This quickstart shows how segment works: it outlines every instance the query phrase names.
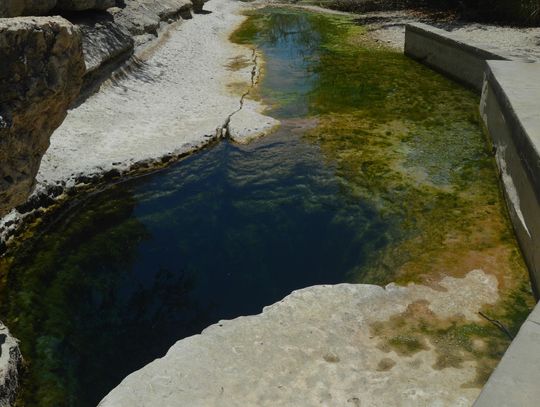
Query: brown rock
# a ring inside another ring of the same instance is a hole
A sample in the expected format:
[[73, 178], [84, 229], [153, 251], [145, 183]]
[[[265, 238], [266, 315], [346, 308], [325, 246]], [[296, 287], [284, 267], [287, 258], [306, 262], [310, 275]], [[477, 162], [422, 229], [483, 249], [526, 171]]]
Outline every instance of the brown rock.
[[42, 157], [49, 145], [49, 139], [54, 130], [61, 124], [67, 113], [67, 109], [79, 93], [85, 68], [83, 57], [80, 31], [70, 23], [61, 17], [19, 17], [10, 19], [0, 19], [0, 100], [0, 217], [26, 200], [32, 190]]

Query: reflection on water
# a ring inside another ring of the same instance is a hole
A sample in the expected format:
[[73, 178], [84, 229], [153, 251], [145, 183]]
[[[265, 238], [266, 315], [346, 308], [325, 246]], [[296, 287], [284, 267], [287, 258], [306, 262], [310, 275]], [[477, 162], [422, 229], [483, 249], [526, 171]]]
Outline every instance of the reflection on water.
[[[388, 282], [397, 276], [406, 281], [433, 277], [432, 270], [456, 274], [476, 268], [512, 276], [518, 283], [506, 282], [508, 291], [523, 283], [524, 269], [503, 211], [492, 163], [474, 116], [476, 97], [394, 52], [377, 50], [348, 42], [355, 28], [350, 22], [327, 16], [270, 10], [257, 13], [233, 36], [236, 42], [258, 45], [266, 61], [260, 95], [271, 107], [270, 114], [284, 121], [279, 132], [243, 147], [224, 142], [156, 174], [114, 186], [78, 206], [37, 239], [28, 242], [13, 258], [5, 260], [0, 315], [19, 339], [29, 366], [21, 402], [27, 406], [93, 406], [126, 375], [163, 354], [176, 340], [196, 333], [220, 319], [255, 313], [298, 288], [319, 284], [352, 281]], [[466, 228], [482, 229], [480, 238]], [[501, 270], [487, 270], [494, 261]]]

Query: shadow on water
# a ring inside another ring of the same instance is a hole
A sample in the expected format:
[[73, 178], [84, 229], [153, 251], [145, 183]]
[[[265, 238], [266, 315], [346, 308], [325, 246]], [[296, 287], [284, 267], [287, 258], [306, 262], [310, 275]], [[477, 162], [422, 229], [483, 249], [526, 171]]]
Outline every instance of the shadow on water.
[[[410, 282], [437, 265], [434, 261], [443, 246], [457, 254], [443, 263], [466, 272], [483, 264], [460, 264], [472, 248], [480, 253], [504, 242], [514, 251], [515, 243], [503, 214], [493, 168], [473, 113], [477, 102], [473, 95], [394, 53], [346, 43], [354, 24], [319, 15], [277, 10], [257, 12], [233, 36], [233, 41], [257, 46], [264, 52], [265, 68], [259, 96], [270, 106], [269, 113], [284, 122], [279, 132], [243, 147], [224, 142], [191, 157], [159, 173], [116, 185], [81, 204], [71, 216], [60, 220], [47, 233], [27, 242], [14, 257], [4, 260], [0, 315], [21, 341], [22, 351], [29, 364], [20, 405], [92, 407], [129, 373], [162, 356], [176, 340], [189, 336], [222, 319], [257, 313], [296, 289], [316, 284], [365, 281], [385, 283], [397, 276]], [[480, 225], [494, 241], [459, 240], [468, 227], [476, 227], [478, 219], [497, 220]], [[411, 264], [410, 258], [425, 255], [430, 259]], [[524, 270], [517, 259], [512, 270]], [[454, 240], [445, 239], [451, 231]]]

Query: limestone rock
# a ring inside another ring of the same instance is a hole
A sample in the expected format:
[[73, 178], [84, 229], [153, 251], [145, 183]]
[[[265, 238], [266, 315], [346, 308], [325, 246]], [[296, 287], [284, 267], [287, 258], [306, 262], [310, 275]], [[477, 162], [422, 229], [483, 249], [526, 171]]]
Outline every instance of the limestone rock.
[[112, 7], [116, 6], [116, 0], [57, 0], [57, 8], [64, 10], [76, 11], [89, 10], [105, 10]]
[[427, 313], [443, 319], [459, 317], [478, 322], [477, 312], [484, 303], [493, 304], [498, 300], [497, 279], [479, 270], [472, 270], [463, 278], [444, 277], [439, 289], [412, 284], [404, 288], [391, 284], [386, 287], [358, 284], [341, 284], [333, 286], [315, 286], [294, 292], [283, 300], [264, 309], [262, 314], [223, 321], [206, 329], [203, 333], [179, 341], [165, 355], [129, 376], [100, 403], [98, 407], [213, 406], [370, 406], [376, 407], [397, 406], [471, 406], [480, 389], [463, 386], [476, 377], [475, 362], [466, 362], [462, 366], [439, 368], [435, 365], [439, 352], [433, 344], [413, 354], [401, 354], [380, 346], [383, 337], [370, 330], [371, 324], [389, 320], [403, 314], [412, 304], [424, 304]]
[[33, 187], [42, 157], [49, 145], [49, 139], [52, 133], [64, 120], [68, 108], [79, 92], [84, 71], [84, 64], [80, 32], [70, 23], [61, 17], [19, 17], [10, 19], [0, 19], [0, 100], [0, 216], [6, 213], [12, 208], [25, 202]]
[[0, 17], [12, 17], [30, 15], [40, 15], [45, 14], [55, 7], [57, 0], [0, 0]]
[[115, 8], [111, 10], [116, 23], [132, 35], [137, 36], [149, 34], [156, 35], [161, 21], [176, 20], [180, 18], [190, 18], [193, 5], [190, 0], [125, 0], [125, 8]]
[[18, 379], [19, 373], [22, 363], [22, 356], [16, 339], [11, 336], [9, 331], [0, 321], [0, 407], [8, 407], [14, 404], [16, 392], [19, 380]]
[[[258, 112], [260, 106], [249, 100], [245, 100], [244, 103], [243, 108], [231, 116], [228, 128], [230, 138], [234, 141], [241, 144], [245, 144], [256, 138], [265, 136], [273, 132], [280, 125], [279, 121], [275, 119]], [[255, 116], [258, 120], [253, 120]]]

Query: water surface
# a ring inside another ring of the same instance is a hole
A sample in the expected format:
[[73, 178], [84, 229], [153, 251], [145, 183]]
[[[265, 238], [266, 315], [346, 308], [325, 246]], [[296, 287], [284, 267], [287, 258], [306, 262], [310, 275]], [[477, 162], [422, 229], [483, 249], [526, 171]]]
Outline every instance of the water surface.
[[[252, 93], [270, 106], [268, 113], [284, 122], [277, 133], [243, 147], [224, 141], [158, 173], [109, 187], [64, 214], [53, 226], [29, 240], [3, 264], [1, 316], [21, 342], [22, 350], [29, 364], [20, 404], [28, 406], [93, 406], [128, 374], [165, 353], [176, 340], [195, 334], [221, 319], [256, 313], [295, 289], [317, 284], [352, 282], [386, 283], [393, 281], [433, 284], [444, 275], [460, 276], [477, 267], [497, 275], [504, 295], [496, 316], [516, 329], [530, 305], [526, 273], [501, 200], [493, 160], [481, 132], [476, 115], [478, 100], [473, 94], [395, 52], [371, 44], [362, 31], [351, 19], [277, 9], [265, 9], [253, 14], [232, 39], [257, 49], [265, 56], [264, 75], [258, 91]], [[496, 352], [474, 355], [489, 361], [497, 360], [508, 341], [487, 324], [476, 333], [495, 337]]]

